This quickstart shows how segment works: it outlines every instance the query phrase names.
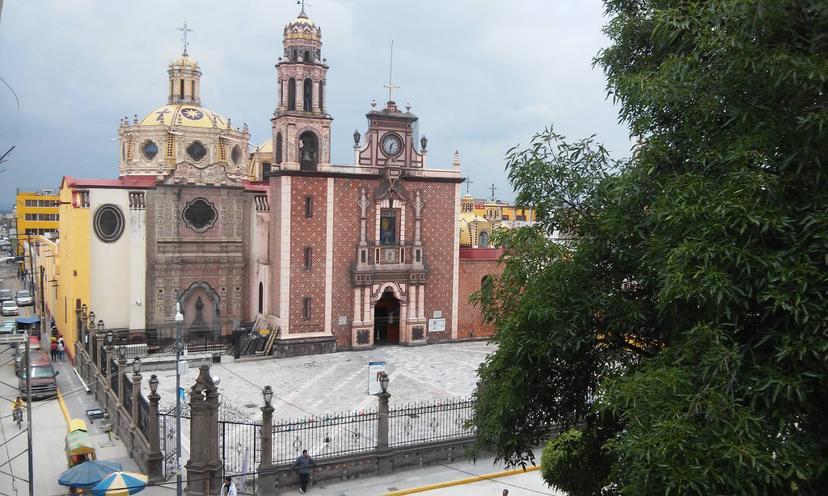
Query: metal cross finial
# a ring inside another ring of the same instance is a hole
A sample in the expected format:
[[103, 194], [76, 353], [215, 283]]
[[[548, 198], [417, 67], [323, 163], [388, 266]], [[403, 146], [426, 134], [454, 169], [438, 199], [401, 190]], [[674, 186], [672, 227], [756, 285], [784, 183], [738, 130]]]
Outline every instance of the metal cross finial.
[[466, 194], [470, 194], [470, 186], [473, 182], [470, 177], [465, 177], [466, 185]]
[[[305, 10], [306, 1], [304, 0], [297, 0], [296, 4], [301, 6], [301, 11], [299, 15], [301, 17], [307, 17]], [[310, 5], [309, 2], [308, 5]]]
[[393, 95], [393, 90], [399, 88], [399, 86], [393, 84], [392, 80], [393, 66], [393, 40], [391, 40], [391, 50], [389, 68], [389, 81], [387, 85], [382, 85], [386, 88], [388, 88], [389, 93], [388, 102], [394, 102]]
[[187, 49], [188, 49], [187, 32], [193, 32], [193, 30], [188, 28], [186, 21], [185, 21], [182, 27], [176, 29], [182, 32], [183, 54], [184, 56], [188, 55]]
[[491, 198], [493, 202], [495, 199], [495, 192], [497, 189], [494, 184], [493, 182], [492, 185], [488, 188], [491, 192]]

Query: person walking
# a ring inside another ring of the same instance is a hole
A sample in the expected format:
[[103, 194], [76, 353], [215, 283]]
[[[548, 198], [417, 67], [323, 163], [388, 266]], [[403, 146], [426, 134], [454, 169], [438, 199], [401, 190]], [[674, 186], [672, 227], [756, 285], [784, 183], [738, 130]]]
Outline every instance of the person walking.
[[237, 490], [235, 485], [232, 481], [230, 476], [226, 477], [221, 489], [221, 496], [237, 496]]
[[57, 361], [58, 353], [58, 344], [56, 340], [52, 340], [51, 344], [50, 345], [50, 355], [52, 362]]
[[65, 346], [64, 342], [62, 338], [60, 338], [57, 343], [58, 349], [58, 357], [61, 362], [65, 361], [64, 360], [65, 350]]
[[296, 467], [300, 478], [300, 493], [304, 494], [307, 490], [307, 487], [309, 483], [311, 470], [311, 466], [316, 464], [309, 455], [307, 450], [303, 450], [301, 456], [297, 458], [293, 466]]

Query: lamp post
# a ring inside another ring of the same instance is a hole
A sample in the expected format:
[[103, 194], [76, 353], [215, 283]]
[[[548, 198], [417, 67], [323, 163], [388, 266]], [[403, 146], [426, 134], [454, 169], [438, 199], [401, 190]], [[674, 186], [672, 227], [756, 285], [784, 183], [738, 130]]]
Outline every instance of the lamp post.
[[272, 452], [273, 424], [272, 417], [274, 409], [271, 405], [273, 394], [273, 390], [270, 385], [266, 385], [262, 390], [262, 394], [264, 405], [261, 409], [262, 413], [261, 452], [261, 461], [258, 468], [259, 474], [259, 495], [272, 494], [274, 490], [275, 484], [272, 475], [269, 474], [272, 464]]
[[377, 395], [379, 401], [378, 410], [378, 449], [387, 449], [388, 445], [389, 429], [388, 430], [389, 401], [391, 395], [387, 392], [390, 380], [389, 376], [384, 371], [379, 374], [379, 380], [381, 391]]
[[176, 492], [177, 496], [183, 496], [183, 490], [181, 472], [182, 465], [181, 428], [181, 396], [180, 391], [181, 359], [182, 346], [181, 339], [181, 323], [184, 319], [181, 309], [181, 303], [176, 289], [176, 312], [175, 316], [176, 334], [176, 389], [175, 393], [176, 397], [176, 446], [177, 450], [176, 463]]
[[137, 429], [139, 425], [138, 419], [139, 411], [139, 400], [141, 389], [141, 383], [142, 377], [140, 373], [141, 371], [141, 358], [135, 357], [132, 362], [132, 368], [133, 374], [131, 379], [132, 381], [132, 387], [131, 410], [132, 428]]

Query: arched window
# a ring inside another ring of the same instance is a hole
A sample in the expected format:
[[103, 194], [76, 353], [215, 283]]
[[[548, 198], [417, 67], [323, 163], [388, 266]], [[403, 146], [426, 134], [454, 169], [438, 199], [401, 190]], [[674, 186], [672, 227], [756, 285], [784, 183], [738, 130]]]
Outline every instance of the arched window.
[[318, 100], [320, 111], [324, 109], [323, 101], [324, 103], [323, 95], [324, 81], [320, 81], [319, 84], [318, 96]]
[[486, 248], [489, 247], [489, 235], [487, 232], [483, 231], [484, 232], [480, 232], [478, 239], [478, 247], [482, 248]]
[[313, 81], [309, 78], [305, 78], [303, 85], [303, 103], [305, 111], [312, 111], [312, 101]]
[[288, 110], [296, 110], [296, 82], [294, 78], [290, 78], [288, 82]]
[[312, 131], [306, 131], [299, 136], [299, 149], [298, 151], [300, 167], [301, 170], [315, 170], [318, 163], [318, 152], [319, 144], [317, 136]]
[[184, 97], [184, 79], [180, 80], [180, 98], [183, 99]]
[[304, 55], [303, 60], [306, 62], [312, 62], [311, 56], [309, 51], [307, 49], [304, 53]]
[[258, 286], [258, 312], [259, 314], [263, 314], [263, 284], [261, 281]]
[[297, 61], [298, 54], [296, 49], [294, 48], [291, 53], [291, 61]]
[[276, 164], [281, 164], [283, 159], [282, 158], [282, 136], [280, 131], [276, 136], [275, 151], [275, 160]]
[[193, 80], [191, 80], [191, 97], [194, 98], [195, 98], [196, 94], [195, 87], [195, 81]]

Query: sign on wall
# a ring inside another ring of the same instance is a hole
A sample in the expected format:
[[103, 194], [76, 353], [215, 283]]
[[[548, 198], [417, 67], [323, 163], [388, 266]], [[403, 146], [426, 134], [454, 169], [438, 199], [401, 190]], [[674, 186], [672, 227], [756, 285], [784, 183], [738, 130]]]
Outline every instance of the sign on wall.
[[386, 365], [384, 361], [371, 361], [368, 365], [369, 378], [368, 379], [368, 395], [374, 395], [379, 394], [381, 391], [379, 380], [380, 373], [385, 372], [386, 368]]
[[437, 319], [428, 319], [428, 328], [429, 332], [444, 332], [445, 330], [446, 319], [441, 318]]

